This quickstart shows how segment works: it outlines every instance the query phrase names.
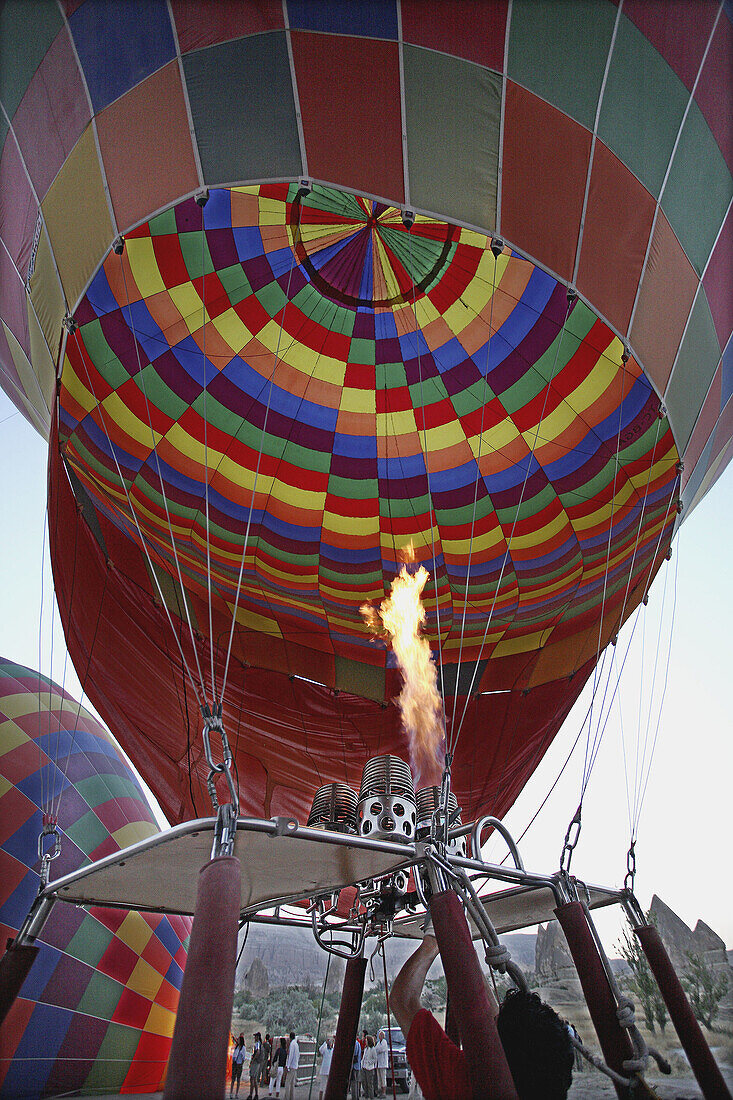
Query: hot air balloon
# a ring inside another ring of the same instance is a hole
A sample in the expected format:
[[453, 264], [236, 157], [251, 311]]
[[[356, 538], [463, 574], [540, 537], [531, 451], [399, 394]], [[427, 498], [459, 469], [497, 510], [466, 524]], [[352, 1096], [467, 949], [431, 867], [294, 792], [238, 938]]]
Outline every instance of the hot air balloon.
[[444, 703], [454, 787], [465, 814], [505, 812], [541, 758], [607, 645], [646, 593], [680, 522], [707, 491], [730, 457], [730, 95], [731, 15], [714, 2], [697, 5], [694, 26], [680, 6], [615, 3], [305, 2], [242, 4], [150, 0], [144, 6], [67, 1], [3, 7], [0, 299], [3, 387], [49, 440], [49, 517], [55, 583], [69, 648], [89, 695], [175, 822], [208, 810], [198, 706], [220, 702], [238, 770], [242, 811], [303, 816], [321, 782], [356, 780], [367, 757], [407, 750], [395, 699], [401, 683], [392, 653], [369, 638], [358, 609], [385, 596], [407, 543], [432, 576], [425, 589], [426, 626]]
[[[10, 1097], [56, 1095], [74, 1090], [139, 1092], [159, 1090], [165, 1073], [191, 923], [189, 918], [100, 908], [59, 905], [49, 919], [38, 943], [40, 952], [3, 1026], [0, 1038], [0, 1095]], [[57, 824], [58, 834], [48, 833], [42, 851], [52, 853], [55, 834], [60, 842], [53, 873], [66, 873], [159, 831], [153, 812], [136, 776], [104, 727], [62, 688], [30, 669], [4, 659], [0, 663], [0, 883], [0, 929], [4, 939], [17, 933], [39, 888], [39, 836], [52, 818]]]

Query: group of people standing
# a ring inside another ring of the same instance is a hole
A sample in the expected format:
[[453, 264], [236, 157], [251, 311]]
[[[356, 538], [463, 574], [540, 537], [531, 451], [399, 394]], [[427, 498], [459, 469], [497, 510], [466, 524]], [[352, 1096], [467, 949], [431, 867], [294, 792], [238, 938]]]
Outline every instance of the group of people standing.
[[[300, 1057], [300, 1051], [295, 1035], [292, 1030], [288, 1041], [285, 1037], [273, 1038], [267, 1033], [263, 1042], [261, 1032], [254, 1033], [249, 1066], [250, 1089], [247, 1100], [259, 1100], [259, 1088], [268, 1087], [268, 1096], [281, 1097], [281, 1086], [284, 1100], [292, 1100]], [[232, 1050], [230, 1097], [238, 1096], [241, 1077], [246, 1056], [246, 1046], [243, 1034], [241, 1033]]]
[[386, 1082], [389, 1059], [389, 1047], [384, 1030], [380, 1030], [376, 1039], [364, 1030], [355, 1043], [351, 1077], [351, 1092], [352, 1100], [358, 1100], [363, 1097], [367, 1100], [379, 1097], [386, 1097]]

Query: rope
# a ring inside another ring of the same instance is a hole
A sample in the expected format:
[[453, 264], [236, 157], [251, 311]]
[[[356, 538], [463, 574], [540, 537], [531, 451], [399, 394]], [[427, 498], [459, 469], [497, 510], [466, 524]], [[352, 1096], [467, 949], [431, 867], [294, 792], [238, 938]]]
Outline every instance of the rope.
[[575, 300], [575, 293], [568, 291], [565, 314], [558, 338], [552, 370], [545, 387], [543, 405], [534, 436], [518, 504], [504, 555], [498, 580], [472, 676], [466, 696], [466, 700], [457, 730], [452, 731], [451, 753], [454, 754], [458, 739], [463, 726], [475, 680], [477, 675], [503, 578], [504, 572], [510, 553], [512, 540], [519, 517], [526, 487], [533, 461], [540, 430], [543, 421], [550, 389], [554, 379], [565, 329], [572, 304]]
[[491, 299], [486, 350], [486, 366], [484, 375], [481, 408], [481, 416], [478, 449], [476, 460], [476, 473], [472, 514], [463, 612], [461, 626], [459, 649], [456, 671], [456, 681], [451, 722], [451, 730], [455, 729], [455, 721], [460, 680], [460, 671], [465, 633], [471, 569], [479, 484], [481, 477], [481, 470], [480, 466], [485, 418], [486, 398], [490, 368], [490, 352], [493, 327], [493, 316], [499, 251], [494, 251], [493, 240], [491, 249], [494, 260]]
[[206, 698], [205, 687], [186, 595], [175, 538], [173, 532], [169, 506], [158, 453], [144, 373], [140, 357], [140, 349], [128, 289], [123, 253], [119, 252], [119, 260], [125, 294], [127, 313], [135, 347], [138, 370], [137, 377], [140, 381], [146, 409], [146, 413], [151, 434], [151, 452], [155, 460], [155, 465], [161, 492], [176, 570], [193, 652], [196, 664], [202, 697]]
[[201, 268], [202, 290], [202, 356], [204, 380], [203, 393], [204, 449], [204, 478], [206, 537], [207, 588], [212, 702], [217, 703], [214, 657], [212, 601], [211, 556], [209, 500], [207, 390], [208, 390], [206, 348], [206, 269], [205, 256], [206, 246], [205, 223], [205, 206], [208, 199], [208, 192], [204, 192], [200, 200], [201, 220]]
[[89, 389], [96, 403], [95, 407], [99, 414], [103, 429], [110, 447], [110, 452], [114, 461], [120, 483], [126, 499], [131, 518], [137, 531], [138, 536], [163, 607], [177, 645], [190, 682], [198, 703], [201, 704], [201, 698], [175, 629], [157, 574], [153, 566], [146, 540], [143, 535], [131, 498], [120, 467], [116, 452], [110, 436], [102, 406], [95, 393], [81, 345], [79, 343], [77, 330], [74, 335], [82, 364], [85, 370]]
[[[272, 399], [274, 374], [279, 363], [281, 342], [287, 305], [290, 300], [290, 287], [296, 259], [295, 249], [293, 247], [291, 263], [286, 290], [286, 300], [283, 307], [274, 360], [268, 383], [268, 395], [261, 433], [254, 479], [240, 563], [227, 650], [221, 693], [222, 701], [225, 693], [237, 614], [241, 592], [244, 567], [252, 519], [266, 432]], [[299, 203], [298, 210], [298, 221], [296, 227], [296, 236], [300, 231], [301, 207]]]
[[396, 1076], [395, 1072], [391, 1030], [392, 1030], [389, 997], [389, 988], [387, 976], [386, 959], [386, 955], [384, 947], [384, 942], [382, 942], [381, 949], [383, 961], [383, 965], [387, 1019], [387, 1030], [392, 1081], [392, 1092], [393, 1100], [396, 1100]]
[[324, 978], [321, 1001], [318, 1020], [317, 1031], [315, 1042], [314, 1059], [311, 1074], [308, 1097], [308, 1100], [311, 1100], [313, 1083], [315, 1076], [316, 1065], [319, 1049], [320, 1030], [322, 1021], [323, 1009], [331, 959], [332, 955], [329, 951], [327, 954], [327, 964]]
[[[418, 369], [420, 400], [423, 424], [423, 450], [426, 475], [432, 558], [436, 611], [436, 625], [438, 652], [438, 664], [440, 679], [440, 698], [445, 699], [445, 688], [442, 649], [440, 606], [437, 573], [435, 534], [435, 526], [433, 522], [433, 508], [429, 462], [429, 452], [427, 443], [426, 410], [424, 398], [422, 364], [416, 303], [416, 286], [413, 278], [413, 300], [414, 334]], [[411, 269], [412, 267], [412, 240], [411, 229], [408, 229], [408, 245]], [[446, 720], [444, 706], [442, 710], [444, 739], [446, 736]]]

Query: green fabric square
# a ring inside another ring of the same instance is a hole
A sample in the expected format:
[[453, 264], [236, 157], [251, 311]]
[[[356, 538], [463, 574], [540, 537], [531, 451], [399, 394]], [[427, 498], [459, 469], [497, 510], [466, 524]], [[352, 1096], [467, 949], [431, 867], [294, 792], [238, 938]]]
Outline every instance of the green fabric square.
[[175, 210], [172, 208], [153, 217], [149, 222], [149, 229], [152, 236], [177, 234], [178, 231], [176, 221]]
[[[96, 319], [82, 326], [80, 334], [90, 358], [101, 375], [112, 389], [116, 389], [124, 383], [130, 377], [120, 361], [110, 348], [103, 333], [100, 320]], [[80, 378], [86, 385], [86, 374], [82, 366], [80, 370]]]
[[657, 51], [631, 21], [622, 15], [619, 23], [599, 120], [598, 136], [630, 169], [647, 188], [654, 197], [658, 197], [689, 96], [687, 89]]
[[431, 50], [405, 44], [403, 49], [410, 202], [420, 209], [446, 215], [489, 233], [495, 230], [502, 81], [499, 75], [483, 67]]
[[199, 279], [204, 272], [210, 274], [215, 270], [204, 234], [199, 231], [180, 233], [179, 240], [183, 258], [190, 280]]
[[139, 1029], [111, 1023], [96, 1056], [95, 1062], [84, 1084], [84, 1091], [89, 1092], [119, 1092], [123, 1084], [142, 1034]]
[[675, 440], [680, 454], [684, 453], [696, 421], [720, 359], [720, 347], [704, 288], [700, 287], [664, 398]]
[[36, 0], [31, 7], [26, 0], [7, 0], [0, 9], [0, 99], [8, 115], [12, 119], [32, 78], [56, 36], [63, 27], [63, 17], [55, 0]]
[[[93, 811], [91, 810], [66, 829], [67, 834], [70, 838], [87, 856], [109, 837], [108, 831]], [[80, 790], [81, 784], [77, 783], [75, 786]], [[93, 798], [96, 792], [92, 792]]]
[[241, 264], [236, 264], [216, 272], [228, 296], [233, 307], [252, 294], [252, 288], [245, 274]]
[[733, 196], [733, 179], [723, 156], [696, 102], [692, 101], [680, 137], [661, 202], [662, 207], [698, 275], [702, 275]]
[[188, 406], [178, 395], [174, 393], [157, 372], [153, 365], [148, 364], [134, 376], [135, 382], [150, 404], [176, 422]]
[[183, 63], [196, 137], [205, 178], [213, 185], [299, 176], [303, 174], [285, 32], [275, 31], [240, 38], [184, 54]]
[[514, 0], [512, 7], [507, 70], [510, 78], [561, 110], [589, 129], [593, 128], [610, 43], [616, 16], [616, 6], [606, 0]]
[[349, 350], [349, 362], [354, 363], [374, 365], [375, 363], [375, 340], [359, 338], [352, 338]]
[[286, 293], [275, 280], [257, 291], [255, 295], [270, 317], [273, 318], [284, 308], [288, 301]]
[[114, 1013], [124, 988], [122, 984], [96, 970], [77, 1006], [77, 1011], [91, 1015], [109, 1019]]
[[[112, 933], [93, 917], [88, 914], [72, 938], [66, 950], [70, 955], [92, 966], [96, 967], [107, 949], [113, 937]], [[105, 975], [98, 974], [98, 977], [110, 981]]]

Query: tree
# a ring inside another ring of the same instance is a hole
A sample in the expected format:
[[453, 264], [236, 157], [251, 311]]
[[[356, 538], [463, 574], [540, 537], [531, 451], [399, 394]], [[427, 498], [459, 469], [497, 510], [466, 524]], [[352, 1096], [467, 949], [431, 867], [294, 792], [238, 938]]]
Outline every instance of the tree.
[[[629, 966], [630, 974], [623, 982], [626, 987], [638, 1000], [643, 1011], [647, 1028], [651, 1033], [655, 1033], [655, 1022], [664, 1031], [668, 1018], [665, 1004], [640, 943], [629, 927], [623, 931], [622, 939], [616, 945], [621, 955]], [[648, 923], [653, 923], [653, 914], [647, 912], [646, 917]]]
[[719, 1011], [719, 1005], [728, 988], [728, 979], [724, 972], [716, 974], [701, 956], [689, 950], [686, 954], [688, 965], [681, 978], [681, 982], [688, 996], [694, 1015], [709, 1029], [713, 1030], [713, 1022]]

